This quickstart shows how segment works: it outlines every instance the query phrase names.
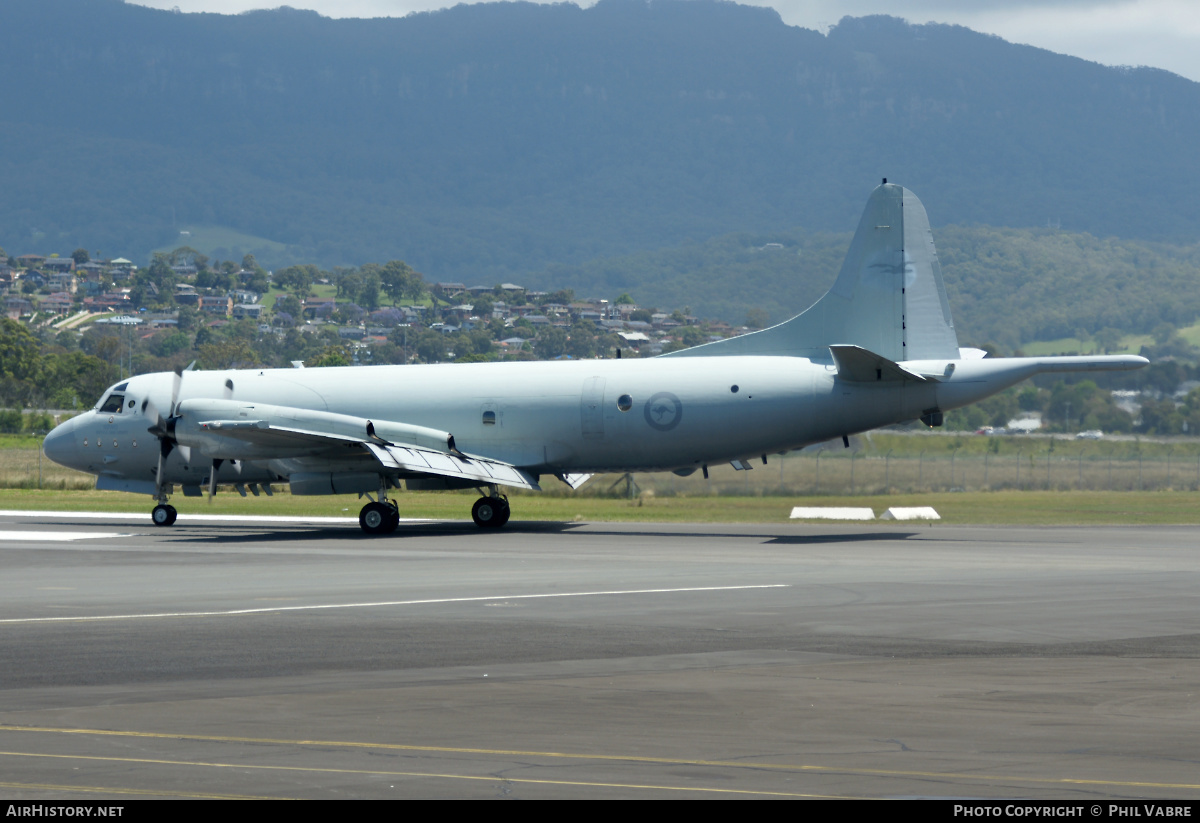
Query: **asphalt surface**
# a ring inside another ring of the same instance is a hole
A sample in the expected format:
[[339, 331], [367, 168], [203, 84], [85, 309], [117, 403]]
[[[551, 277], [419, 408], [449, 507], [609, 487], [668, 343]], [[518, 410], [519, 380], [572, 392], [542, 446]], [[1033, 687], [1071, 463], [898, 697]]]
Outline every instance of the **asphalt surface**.
[[512, 523], [501, 533], [482, 533], [469, 523], [406, 523], [390, 538], [366, 538], [352, 524], [182, 520], [167, 530], [148, 525], [148, 514], [112, 519], [0, 514], [0, 789], [10, 798], [101, 800], [143, 797], [399, 798], [424, 797], [550, 798], [853, 797], [1200, 798], [1200, 551], [1195, 528], [1012, 528], [882, 524], [776, 526]]

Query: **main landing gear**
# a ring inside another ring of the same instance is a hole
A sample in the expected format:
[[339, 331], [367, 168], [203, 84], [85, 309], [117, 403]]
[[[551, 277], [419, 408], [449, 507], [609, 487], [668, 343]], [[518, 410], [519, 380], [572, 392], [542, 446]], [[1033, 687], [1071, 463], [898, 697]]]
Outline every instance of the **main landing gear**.
[[164, 503], [160, 503], [153, 508], [152, 515], [152, 520], [156, 526], [170, 526], [174, 524], [177, 518], [177, 510], [171, 505]]
[[394, 532], [398, 526], [400, 517], [398, 510], [395, 504], [385, 499], [381, 502], [371, 502], [365, 505], [360, 512], [359, 519], [360, 526], [365, 533], [373, 535], [386, 534]]
[[510, 508], [507, 499], [500, 495], [482, 497], [475, 502], [472, 508], [472, 518], [476, 525], [485, 529], [497, 529], [502, 527], [508, 522], [510, 515]]
[[380, 484], [376, 499], [364, 505], [360, 512], [359, 522], [363, 532], [369, 535], [377, 535], [390, 534], [398, 528], [400, 518], [397, 505], [387, 497], [389, 481], [384, 477], [380, 475]]
[[[381, 489], [379, 500], [368, 503], [360, 510], [359, 523], [364, 533], [371, 535], [381, 535], [393, 533], [399, 525], [399, 513], [396, 504], [385, 497], [386, 489]], [[502, 527], [509, 521], [510, 509], [507, 499], [496, 492], [493, 487], [490, 494], [479, 498], [472, 507], [472, 518], [476, 525], [484, 529], [497, 529]]]

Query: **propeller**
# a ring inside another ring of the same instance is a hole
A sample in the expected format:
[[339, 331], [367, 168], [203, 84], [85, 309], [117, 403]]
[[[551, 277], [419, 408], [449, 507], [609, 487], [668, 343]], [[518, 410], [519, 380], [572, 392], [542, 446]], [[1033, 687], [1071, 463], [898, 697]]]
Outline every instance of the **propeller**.
[[[180, 418], [179, 400], [184, 372], [192, 371], [196, 364], [195, 360], [184, 369], [176, 369], [173, 374], [169, 412], [165, 416], [148, 398], [142, 402], [142, 412], [155, 421], [147, 430], [159, 440], [159, 454], [155, 476], [155, 496], [161, 498], [164, 484], [162, 480], [164, 465], [171, 452], [177, 448], [186, 464], [191, 462], [191, 449], [179, 443], [175, 435], [176, 424]], [[217, 483], [217, 472], [224, 459], [214, 459], [208, 480], [208, 497], [210, 502], [215, 492]], [[232, 399], [234, 388], [232, 379], [225, 379], [223, 394], [226, 400]], [[240, 476], [242, 467], [239, 460], [230, 462]]]
[[179, 398], [182, 381], [182, 370], [176, 369], [173, 376], [169, 413], [164, 417], [160, 410], [149, 399], [143, 400], [142, 411], [155, 422], [147, 430], [159, 440], [159, 453], [155, 475], [155, 496], [160, 499], [162, 495], [164, 465], [172, 450], [178, 447], [185, 462], [190, 461], [190, 449], [179, 444], [175, 437], [175, 429], [178, 418], [178, 410]]

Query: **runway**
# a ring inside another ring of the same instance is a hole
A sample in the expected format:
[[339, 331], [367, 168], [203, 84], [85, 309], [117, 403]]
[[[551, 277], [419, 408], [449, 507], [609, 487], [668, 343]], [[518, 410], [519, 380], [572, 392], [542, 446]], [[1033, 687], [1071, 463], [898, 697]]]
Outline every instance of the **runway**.
[[668, 525], [511, 522], [502, 532], [481, 532], [468, 522], [406, 522], [392, 537], [367, 537], [351, 522], [183, 520], [168, 529], [154, 528], [145, 514], [104, 518], [5, 511], [0, 519], [0, 786], [13, 799], [177, 797], [374, 798], [1028, 797], [1088, 801], [1112, 798], [1200, 798], [1200, 555], [1195, 528], [1010, 528], [931, 525]]

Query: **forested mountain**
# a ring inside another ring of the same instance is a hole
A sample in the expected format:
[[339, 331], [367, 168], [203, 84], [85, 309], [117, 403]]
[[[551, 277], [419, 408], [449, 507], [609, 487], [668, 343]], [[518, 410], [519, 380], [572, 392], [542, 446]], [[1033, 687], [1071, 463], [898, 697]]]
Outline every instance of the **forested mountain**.
[[[1146, 334], [1164, 323], [1187, 327], [1200, 315], [1200, 246], [1071, 233], [1055, 229], [1016, 229], [981, 226], [947, 226], [933, 230], [958, 336], [963, 345], [995, 344], [1009, 354], [1028, 341], [1072, 337], [1098, 339], [1107, 329]], [[771, 322], [780, 322], [812, 304], [833, 284], [848, 248], [852, 234], [796, 231], [767, 234], [735, 233], [670, 248], [590, 261], [577, 266], [554, 264], [525, 278], [532, 286], [553, 288], [560, 284], [581, 284], [599, 297], [630, 292], [642, 306], [685, 308], [698, 315], [740, 323], [755, 309], [766, 312]]]
[[78, 246], [144, 260], [151, 248], [177, 245], [181, 228], [225, 227], [262, 240], [209, 251], [233, 257], [254, 250], [268, 266], [297, 261], [328, 265], [403, 258], [433, 280], [492, 282], [533, 276], [555, 263], [572, 265], [741, 232], [849, 231], [872, 187], [884, 176], [912, 188], [925, 202], [934, 223], [1035, 227], [1052, 221], [1071, 232], [1191, 241], [1199, 208], [1200, 85], [1159, 70], [1109, 68], [950, 26], [913, 26], [889, 17], [846, 19], [825, 34], [784, 25], [774, 11], [706, 0], [604, 0], [591, 7], [511, 3], [471, 5], [399, 19], [335, 20], [289, 9], [230, 16], [162, 12], [111, 0], [6, 0], [0, 9], [0, 242], [10, 253], [66, 252]]

